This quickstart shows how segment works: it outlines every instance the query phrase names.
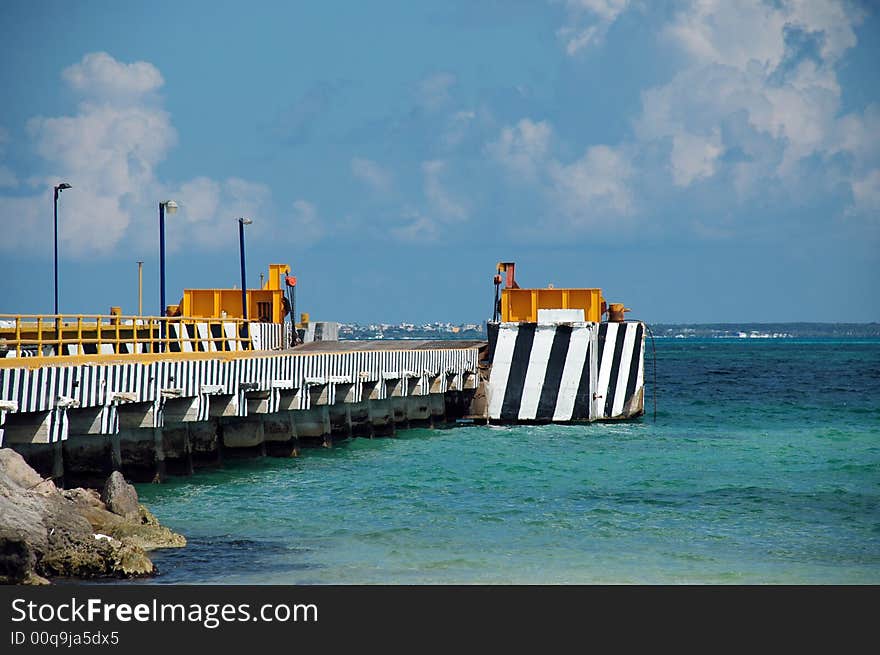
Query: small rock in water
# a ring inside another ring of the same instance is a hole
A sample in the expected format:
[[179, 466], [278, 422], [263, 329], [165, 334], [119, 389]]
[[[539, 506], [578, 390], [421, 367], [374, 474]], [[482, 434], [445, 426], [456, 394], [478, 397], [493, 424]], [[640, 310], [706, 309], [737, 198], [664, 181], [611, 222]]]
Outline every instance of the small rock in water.
[[127, 483], [119, 471], [114, 471], [108, 478], [105, 484], [101, 498], [109, 511], [129, 519], [137, 519], [139, 514], [139, 506], [137, 493], [133, 486]]

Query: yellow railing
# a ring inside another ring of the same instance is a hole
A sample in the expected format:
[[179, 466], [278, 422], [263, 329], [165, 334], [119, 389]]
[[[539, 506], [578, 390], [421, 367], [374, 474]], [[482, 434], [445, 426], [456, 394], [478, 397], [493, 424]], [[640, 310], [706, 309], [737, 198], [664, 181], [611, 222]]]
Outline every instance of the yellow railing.
[[[215, 319], [203, 318], [106, 315], [16, 315], [0, 314], [0, 358], [29, 356], [50, 357], [76, 356], [86, 354], [86, 345], [97, 354], [132, 354], [192, 351], [225, 351], [252, 349], [249, 322], [234, 318]], [[234, 335], [229, 336], [224, 328], [229, 325], [235, 325]], [[205, 325], [205, 336], [199, 335], [197, 325]], [[193, 326], [191, 337], [185, 326]], [[216, 325], [219, 336], [214, 335]]]

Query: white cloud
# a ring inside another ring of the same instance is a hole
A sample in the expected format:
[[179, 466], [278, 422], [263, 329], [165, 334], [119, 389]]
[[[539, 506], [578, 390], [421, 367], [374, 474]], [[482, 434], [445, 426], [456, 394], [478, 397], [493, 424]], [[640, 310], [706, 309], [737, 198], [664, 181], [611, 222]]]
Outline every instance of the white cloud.
[[217, 217], [220, 204], [221, 185], [214, 180], [204, 177], [198, 177], [181, 185], [179, 191], [170, 193], [170, 197], [177, 198], [186, 198], [186, 202], [180, 201], [180, 213], [187, 223], [197, 226], [201, 224], [208, 224]]
[[266, 233], [266, 221], [269, 217], [271, 193], [266, 185], [235, 178], [219, 181], [200, 176], [164, 192], [162, 198], [171, 198], [178, 202], [179, 212], [166, 218], [166, 238], [169, 250], [173, 251], [197, 245], [206, 248], [220, 248], [234, 246], [238, 238], [237, 218], [244, 217], [252, 219], [253, 223], [248, 229], [249, 233]]
[[720, 132], [717, 128], [707, 137], [693, 135], [683, 131], [674, 135], [671, 154], [671, 162], [674, 181], [677, 186], [686, 187], [696, 180], [702, 178], [710, 177], [714, 174], [716, 161], [722, 152]]
[[[15, 187], [19, 185], [19, 180], [13, 171], [7, 166], [1, 163], [0, 164], [0, 188], [9, 187]], [[5, 146], [9, 139], [8, 133], [6, 129], [0, 126], [0, 162], [5, 156]]]
[[528, 119], [522, 119], [514, 127], [504, 127], [497, 141], [490, 143], [487, 147], [488, 153], [512, 173], [528, 180], [535, 180], [547, 160], [552, 134], [552, 129], [546, 121], [535, 122]]
[[[150, 95], [162, 85], [162, 77], [152, 65], [141, 62], [129, 65], [118, 62], [105, 53], [92, 53], [64, 71], [62, 77], [73, 89], [84, 95], [75, 115], [58, 117], [35, 117], [28, 121], [27, 130], [36, 151], [50, 164], [51, 174], [39, 180], [46, 189], [62, 180], [71, 184], [73, 188], [64, 194], [61, 202], [63, 223], [59, 228], [59, 239], [67, 253], [77, 256], [109, 254], [129, 228], [135, 208], [146, 200], [156, 185], [154, 169], [176, 142], [176, 133], [167, 114]], [[32, 233], [26, 227], [18, 245], [37, 245], [39, 231]], [[43, 194], [35, 198], [16, 198], [13, 204], [43, 203]], [[0, 199], [1, 211], [6, 212], [11, 199]], [[40, 211], [33, 213], [34, 229], [41, 222]], [[32, 212], [26, 212], [18, 218], [24, 223]]]
[[867, 107], [864, 112], [847, 114], [836, 121], [834, 133], [829, 138], [829, 149], [835, 152], [842, 152], [847, 153], [854, 157], [857, 163], [869, 165], [873, 160], [880, 159], [880, 106], [873, 104]]
[[380, 193], [386, 193], [391, 190], [393, 183], [393, 177], [390, 172], [374, 161], [368, 159], [354, 157], [350, 163], [351, 171], [355, 178], [366, 184], [370, 188], [374, 191]]
[[438, 238], [439, 232], [439, 227], [436, 221], [417, 213], [407, 215], [408, 222], [404, 225], [391, 229], [391, 233], [396, 239], [400, 241], [417, 243], [434, 241]]
[[567, 54], [574, 55], [585, 47], [598, 44], [603, 40], [611, 26], [630, 4], [630, 0], [565, 0], [568, 17], [567, 23], [557, 31], [557, 36], [564, 42]]
[[836, 61], [850, 48], [856, 45], [855, 25], [863, 19], [861, 12], [836, 0], [781, 0], [777, 2], [765, 2], [761, 0], [747, 0], [736, 2], [724, 0], [695, 0], [686, 4], [663, 32], [696, 60], [705, 63], [716, 63], [744, 70], [754, 61], [771, 72], [781, 64], [787, 53], [786, 30], [795, 29], [820, 38], [820, 56], [825, 61]]
[[116, 197], [125, 193], [137, 194], [143, 187], [153, 181], [153, 170], [176, 142], [176, 133], [170, 122], [170, 116], [164, 110], [147, 106], [130, 106], [120, 107], [110, 104], [83, 103], [76, 115], [56, 118], [34, 118], [28, 122], [28, 132], [34, 139], [37, 152], [59, 170], [79, 191], [107, 197]]
[[223, 231], [214, 229], [231, 213], [260, 209], [268, 203], [269, 188], [233, 178], [221, 183], [201, 176], [183, 183], [161, 183], [155, 171], [177, 141], [176, 131], [156, 92], [164, 82], [157, 68], [147, 62], [122, 63], [105, 53], [91, 53], [63, 71], [62, 79], [82, 97], [74, 115], [54, 117], [33, 117], [26, 125], [34, 150], [47, 162], [48, 174], [37, 177], [36, 185], [48, 190], [31, 197], [0, 197], [0, 216], [13, 217], [19, 227], [14, 238], [4, 240], [0, 248], [38, 250], [44, 248], [45, 196], [58, 181], [69, 182], [73, 188], [63, 194], [60, 204], [59, 239], [66, 256], [89, 257], [113, 254], [127, 235], [154, 233], [159, 199], [171, 197], [180, 202], [181, 212], [167, 222], [169, 248], [174, 249], [177, 242], [211, 247], [227, 242]]
[[323, 222], [319, 217], [317, 207], [312, 203], [298, 198], [293, 204], [293, 213], [290, 219], [283, 222], [298, 244], [311, 244], [319, 240], [324, 236], [326, 231]]
[[80, 62], [65, 69], [62, 73], [62, 77], [71, 88], [92, 99], [118, 101], [126, 99], [136, 100], [147, 94], [158, 90], [165, 83], [160, 73], [152, 64], [145, 62], [137, 62], [126, 64], [118, 61], [104, 51], [86, 54]]
[[446, 72], [441, 72], [428, 76], [419, 82], [417, 92], [417, 98], [419, 105], [428, 110], [436, 110], [449, 103], [451, 98], [450, 91], [455, 85], [458, 80], [454, 74]]
[[872, 217], [875, 222], [880, 223], [880, 169], [874, 169], [861, 178], [857, 179], [852, 182], [852, 190], [854, 198], [854, 205], [851, 210], [856, 213], [863, 213]]
[[441, 178], [446, 170], [447, 166], [445, 162], [441, 160], [424, 161], [422, 167], [424, 179], [424, 193], [433, 212], [439, 218], [444, 220], [459, 221], [466, 219], [469, 215], [469, 211], [463, 202], [455, 197], [446, 189]]
[[603, 145], [589, 147], [582, 157], [570, 164], [561, 164], [555, 161], [550, 163], [550, 175], [553, 182], [552, 194], [562, 212], [569, 217], [573, 226], [607, 225], [613, 216], [625, 216], [634, 212], [634, 201], [630, 186], [633, 169], [628, 157], [620, 150]]
[[443, 160], [423, 161], [421, 167], [423, 179], [424, 207], [420, 209], [407, 206], [401, 214], [404, 223], [390, 229], [391, 235], [397, 240], [407, 242], [424, 242], [437, 240], [443, 231], [449, 229], [451, 225], [460, 223], [469, 219], [470, 211], [467, 202], [459, 198], [446, 187], [444, 179], [448, 171], [448, 163]]
[[716, 63], [744, 70], [752, 60], [768, 70], [776, 69], [785, 54], [785, 45], [782, 32], [788, 22], [786, 13], [762, 1], [728, 2], [716, 0], [697, 0], [688, 4], [664, 30], [665, 35], [689, 54], [692, 58], [705, 64]]
[[552, 155], [551, 148], [553, 130], [549, 123], [522, 119], [515, 126], [502, 128], [499, 138], [487, 146], [487, 152], [512, 175], [515, 185], [524, 182], [536, 188], [546, 198], [549, 222], [577, 229], [589, 226], [607, 227], [613, 225], [616, 218], [630, 215], [634, 212], [635, 202], [631, 187], [633, 168], [630, 156], [622, 149], [600, 144], [589, 147], [579, 159], [566, 163]]
[[[611, 146], [593, 145], [576, 161], [562, 161], [552, 152], [553, 130], [549, 124], [526, 119], [503, 129], [485, 151], [516, 179], [544, 195], [545, 215], [566, 218], [571, 228], [590, 224], [637, 216], [637, 210], [656, 201], [658, 194], [699, 186], [711, 180], [731, 185], [741, 200], [758, 194], [789, 195], [801, 201], [805, 193], [836, 193], [841, 183], [849, 185], [853, 204], [848, 214], [875, 213], [878, 187], [875, 172], [880, 169], [880, 108], [873, 106], [841, 116], [842, 92], [838, 71], [842, 57], [857, 43], [856, 28], [863, 19], [863, 11], [848, 2], [824, 0], [678, 0], [673, 18], [657, 29], [663, 43], [681, 51], [680, 66], [668, 81], [643, 91], [641, 113], [633, 122], [633, 137]], [[634, 3], [623, 0], [564, 0], [569, 20], [559, 32], [570, 56], [604, 39], [610, 28]], [[733, 227], [712, 214], [691, 223], [691, 228], [701, 236], [730, 234]], [[828, 170], [821, 175], [815, 174], [817, 162]]]
[[476, 112], [470, 110], [456, 111], [448, 120], [446, 132], [442, 137], [442, 145], [447, 149], [453, 149], [461, 144], [476, 117]]
[[[800, 183], [804, 162], [809, 158], [845, 154], [852, 162], [851, 184], [865, 174], [867, 163], [880, 153], [880, 137], [875, 135], [880, 124], [876, 108], [840, 117], [841, 89], [835, 67], [845, 52], [856, 44], [855, 28], [863, 18], [861, 12], [848, 5], [828, 0], [782, 0], [773, 3], [755, 0], [732, 3], [719, 0], [695, 0], [686, 4], [663, 30], [664, 37], [687, 54], [686, 65], [667, 83], [643, 92], [641, 114], [635, 123], [637, 138], [646, 143], [666, 143], [673, 180], [677, 186], [686, 187], [726, 171], [735, 189], [743, 196], [775, 177], [794, 193]], [[815, 45], [813, 55], [804, 55], [796, 44], [812, 41]], [[736, 153], [735, 161], [724, 167], [719, 163], [726, 152]]]

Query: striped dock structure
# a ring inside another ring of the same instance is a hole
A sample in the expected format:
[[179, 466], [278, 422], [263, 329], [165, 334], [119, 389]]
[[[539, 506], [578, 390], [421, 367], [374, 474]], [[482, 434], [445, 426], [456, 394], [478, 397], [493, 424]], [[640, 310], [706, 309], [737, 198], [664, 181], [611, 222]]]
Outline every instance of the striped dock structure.
[[583, 422], [599, 420], [634, 418], [644, 413], [644, 324], [637, 321], [624, 322], [506, 322], [497, 324], [497, 330], [490, 330], [491, 372], [487, 387], [488, 419], [498, 422]]
[[[285, 349], [218, 352], [194, 350], [137, 354], [97, 354], [72, 358], [14, 358], [0, 360], [0, 444], [21, 451], [39, 471], [59, 477], [65, 473], [80, 479], [118, 469], [135, 480], [165, 475], [166, 464], [190, 470], [194, 460], [215, 460], [225, 449], [254, 449], [272, 454], [296, 454], [301, 441], [313, 440], [329, 446], [334, 438], [392, 433], [399, 427], [440, 423], [466, 415], [479, 383], [478, 366], [485, 343], [457, 341], [325, 341]], [[268, 345], [281, 337], [273, 331], [259, 336]]]

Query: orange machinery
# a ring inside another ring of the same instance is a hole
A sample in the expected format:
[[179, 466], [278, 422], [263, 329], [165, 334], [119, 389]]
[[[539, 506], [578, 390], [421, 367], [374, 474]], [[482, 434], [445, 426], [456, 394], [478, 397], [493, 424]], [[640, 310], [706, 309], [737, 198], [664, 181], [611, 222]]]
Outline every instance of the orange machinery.
[[[511, 322], [537, 322], [539, 309], [554, 309], [583, 310], [583, 320], [589, 322], [600, 322], [603, 314], [608, 313], [610, 321], [622, 321], [624, 312], [628, 310], [620, 303], [606, 304], [600, 288], [554, 288], [552, 285], [546, 288], [520, 288], [515, 279], [515, 262], [500, 262], [497, 267], [497, 273], [494, 277], [495, 291], [495, 309], [493, 313], [493, 321]], [[503, 279], [501, 273], [506, 273], [505, 287], [498, 292]]]
[[[247, 316], [253, 321], [273, 323], [282, 323], [287, 314], [294, 315], [296, 278], [290, 275], [290, 266], [285, 264], [270, 264], [268, 277], [260, 289], [250, 289], [246, 290], [247, 300]], [[168, 315], [201, 318], [244, 318], [241, 289], [185, 289], [180, 304], [168, 306]]]

